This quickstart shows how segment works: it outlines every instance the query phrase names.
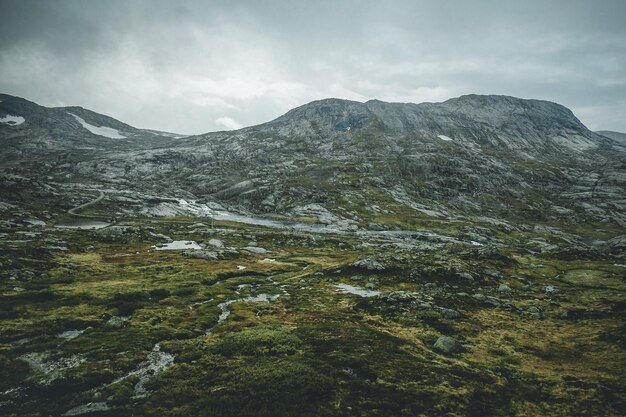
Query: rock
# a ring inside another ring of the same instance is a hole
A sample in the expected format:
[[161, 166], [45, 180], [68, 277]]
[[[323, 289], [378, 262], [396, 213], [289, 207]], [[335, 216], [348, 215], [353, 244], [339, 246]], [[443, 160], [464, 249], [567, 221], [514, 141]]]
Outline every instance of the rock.
[[487, 296], [485, 300], [484, 299], [484, 303], [495, 307], [500, 307], [502, 304], [500, 300], [498, 298], [490, 296]]
[[512, 289], [506, 284], [500, 284], [497, 291], [501, 293], [511, 293], [512, 291]]
[[119, 328], [123, 327], [130, 318], [131, 317], [121, 316], [113, 316], [106, 322], [105, 327]]
[[219, 248], [223, 248], [224, 246], [224, 242], [218, 239], [210, 239], [207, 243], [212, 246]]
[[431, 291], [436, 291], [439, 289], [436, 283], [427, 283], [423, 285], [424, 290]]
[[464, 272], [456, 274], [459, 276], [459, 277], [467, 280], [472, 281], [474, 280], [473, 276], [470, 273]]
[[395, 291], [380, 295], [380, 298], [388, 302], [394, 303], [399, 302], [411, 302], [420, 299], [420, 294], [418, 293], [402, 291]]
[[360, 258], [355, 262], [351, 265], [353, 266], [364, 269], [372, 271], [381, 271], [386, 269], [381, 263], [374, 259], [370, 257], [363, 257], [365, 258]]
[[557, 288], [552, 285], [545, 285], [543, 289], [545, 293], [554, 293], [558, 291]]
[[150, 236], [160, 239], [164, 240], [169, 243], [173, 241], [170, 237], [163, 234], [156, 233], [152, 232], [149, 232]]
[[215, 252], [210, 251], [206, 250], [188, 250], [183, 252], [183, 255], [190, 258], [209, 260], [217, 260], [219, 257], [217, 253]]
[[448, 319], [456, 319], [460, 317], [460, 313], [457, 311], [452, 309], [444, 308], [440, 308], [439, 311], [443, 318]]
[[242, 249], [255, 254], [266, 254], [270, 252], [264, 248], [255, 246], [247, 246]]
[[486, 296], [480, 293], [478, 293], [473, 295], [473, 298], [479, 301], [484, 301], [486, 298]]
[[448, 336], [440, 336], [437, 340], [433, 346], [435, 350], [445, 354], [448, 354], [458, 352], [462, 350], [462, 346], [460, 342], [458, 342], [455, 338]]
[[526, 311], [526, 315], [531, 318], [534, 319], [541, 319], [542, 314], [540, 309], [539, 308], [535, 306], [530, 306]]
[[110, 226], [108, 227], [96, 230], [95, 232], [98, 236], [111, 237], [118, 237], [123, 235], [131, 231], [132, 230], [128, 227], [118, 226]]

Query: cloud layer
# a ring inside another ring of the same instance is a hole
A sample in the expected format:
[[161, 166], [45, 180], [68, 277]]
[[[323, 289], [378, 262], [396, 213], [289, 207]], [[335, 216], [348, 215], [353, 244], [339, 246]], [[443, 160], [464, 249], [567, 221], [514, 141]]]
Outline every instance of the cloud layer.
[[153, 1], [143, 0], [61, 1], [1, 0], [0, 5], [0, 91], [18, 95], [48, 106], [79, 105], [117, 118], [132, 125], [187, 134], [235, 128], [267, 121], [298, 105], [320, 98], [337, 97], [359, 100], [376, 99], [407, 102], [440, 101], [463, 94], [503, 94], [555, 101], [570, 107], [589, 128], [626, 131], [626, 1], [602, 1], [450, 1], [270, 1]]

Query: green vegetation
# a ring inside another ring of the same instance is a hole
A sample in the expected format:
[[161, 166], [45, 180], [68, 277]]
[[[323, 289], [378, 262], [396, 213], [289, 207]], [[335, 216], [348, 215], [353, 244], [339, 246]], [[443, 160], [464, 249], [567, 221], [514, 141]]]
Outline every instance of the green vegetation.
[[[371, 237], [365, 246], [354, 235], [308, 235], [234, 224], [219, 228], [188, 232], [193, 219], [179, 218], [161, 222], [136, 219], [120, 224], [132, 230], [119, 236], [81, 230], [46, 229], [29, 242], [4, 241], [0, 257], [2, 263], [0, 341], [0, 413], [7, 416], [58, 416], [84, 404], [97, 404], [90, 416], [297, 416], [536, 415], [620, 415], [625, 405], [623, 374], [626, 365], [624, 315], [625, 297], [624, 266], [611, 258], [570, 259], [526, 251], [523, 243], [540, 232], [506, 231], [496, 225], [481, 225], [507, 245], [498, 250], [455, 243], [431, 246], [417, 243], [415, 249], [399, 250], [382, 238]], [[242, 250], [218, 260], [188, 258], [180, 251], [154, 251], [149, 231], [205, 243], [209, 238], [221, 238], [229, 248], [244, 248], [251, 241], [272, 253], [258, 256]], [[461, 238], [470, 223], [412, 219], [410, 226]], [[441, 335], [453, 336], [463, 347], [458, 352], [442, 353], [432, 347]], [[379, 290], [381, 296], [363, 297], [337, 290], [338, 283]], [[385, 268], [368, 270], [351, 264], [364, 256], [376, 257]], [[49, 249], [49, 239], [63, 241], [68, 251]]]

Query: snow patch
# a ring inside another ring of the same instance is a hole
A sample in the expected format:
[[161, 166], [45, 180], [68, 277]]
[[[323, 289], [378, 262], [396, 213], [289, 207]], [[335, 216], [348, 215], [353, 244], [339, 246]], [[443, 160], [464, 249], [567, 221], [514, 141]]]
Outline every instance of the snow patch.
[[343, 284], [337, 284], [336, 286], [340, 291], [344, 293], [348, 293], [362, 297], [374, 297], [380, 295], [380, 291], [370, 290], [342, 283]]
[[160, 243], [152, 247], [157, 250], [172, 250], [195, 249], [202, 249], [197, 243], [193, 241], [181, 240], [177, 240], [167, 243]]
[[25, 122], [24, 118], [20, 116], [8, 115], [8, 114], [4, 117], [0, 118], [0, 123], [3, 123], [8, 125], [15, 126], [19, 125]]
[[442, 139], [440, 140], [448, 141], [452, 141], [452, 138], [449, 137], [444, 135], [438, 135], [438, 138]]
[[104, 126], [97, 127], [90, 124], [80, 117], [71, 113], [67, 113], [74, 117], [83, 127], [92, 133], [101, 136], [107, 137], [113, 139], [125, 139], [126, 136], [121, 135], [117, 129], [112, 128]]

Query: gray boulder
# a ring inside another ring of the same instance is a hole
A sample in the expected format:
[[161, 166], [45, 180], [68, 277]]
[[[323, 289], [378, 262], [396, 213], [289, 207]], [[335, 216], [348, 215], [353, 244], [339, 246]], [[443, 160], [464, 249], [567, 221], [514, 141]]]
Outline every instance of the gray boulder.
[[442, 317], [446, 319], [456, 319], [460, 317], [460, 313], [457, 311], [452, 309], [444, 308], [440, 308], [439, 311]]
[[506, 284], [500, 284], [498, 288], [498, 292], [503, 293], [511, 293], [512, 291], [512, 289]]
[[254, 254], [266, 254], [270, 252], [266, 249], [261, 247], [253, 246], [247, 246], [243, 248], [243, 249]]
[[183, 255], [190, 258], [209, 260], [217, 260], [219, 255], [215, 252], [210, 251], [206, 250], [188, 250], [183, 252]]
[[447, 354], [458, 352], [463, 348], [462, 344], [454, 338], [449, 336], [440, 336], [437, 340], [433, 346], [434, 350], [438, 351], [442, 353]]
[[381, 263], [374, 259], [370, 257], [359, 258], [355, 263], [351, 264], [356, 267], [372, 271], [381, 271], [385, 269], [385, 268]]
[[218, 239], [210, 239], [207, 243], [212, 246], [219, 248], [223, 248], [224, 246], [224, 242]]

